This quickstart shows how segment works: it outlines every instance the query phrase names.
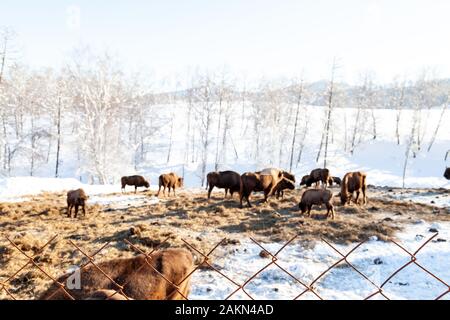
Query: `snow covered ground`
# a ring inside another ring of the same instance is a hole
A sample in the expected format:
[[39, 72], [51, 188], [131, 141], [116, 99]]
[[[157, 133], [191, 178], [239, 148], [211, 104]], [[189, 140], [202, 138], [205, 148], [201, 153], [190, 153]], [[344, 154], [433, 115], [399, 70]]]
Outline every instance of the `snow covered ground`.
[[155, 204], [159, 203], [160, 200], [154, 196], [150, 198], [146, 196], [140, 195], [128, 195], [110, 196], [100, 195], [102, 196], [96, 195], [98, 196], [93, 196], [89, 198], [89, 203], [94, 204], [107, 205], [116, 209], [127, 208], [132, 207], [130, 206], [137, 207]]
[[405, 201], [409, 201], [431, 205], [442, 208], [449, 207], [450, 209], [450, 193], [446, 194], [431, 192], [399, 192], [401, 193], [396, 193], [388, 196], [392, 198]]
[[[375, 284], [368, 281], [346, 264], [340, 264], [322, 277], [313, 287], [316, 293], [324, 299], [364, 299], [378, 290], [376, 286], [380, 286], [399, 268], [410, 261], [411, 257], [397, 245], [371, 239], [350, 254], [348, 261]], [[431, 227], [440, 232], [434, 239], [417, 254], [417, 262], [422, 266], [446, 282], [450, 284], [450, 223], [429, 223], [419, 220], [397, 235], [397, 242], [413, 253], [428, 239], [436, 233], [429, 232]], [[329, 267], [342, 258], [329, 246], [323, 242], [315, 243], [313, 248], [294, 242], [288, 246], [277, 256], [279, 265], [301, 281], [308, 285]], [[213, 254], [213, 265], [231, 279], [239, 284], [244, 284], [251, 276], [271, 262], [271, 260], [259, 257], [262, 248], [249, 240], [235, 246], [219, 247]], [[412, 263], [387, 282], [383, 287], [383, 292], [389, 299], [435, 299], [449, 288]], [[245, 286], [245, 290], [255, 299], [293, 299], [306, 289], [290, 276], [275, 265], [271, 265]], [[235, 285], [215, 271], [198, 270], [194, 274], [192, 280], [195, 284], [190, 299], [223, 299], [237, 289]], [[277, 243], [261, 244], [265, 249], [274, 254], [280, 249], [283, 244]], [[345, 255], [357, 245], [333, 245]], [[247, 295], [240, 290], [231, 298], [236, 299], [249, 299]], [[315, 295], [309, 292], [302, 296], [303, 299], [318, 299]], [[375, 295], [373, 299], [383, 299], [382, 295]], [[450, 299], [450, 293], [443, 298]]]

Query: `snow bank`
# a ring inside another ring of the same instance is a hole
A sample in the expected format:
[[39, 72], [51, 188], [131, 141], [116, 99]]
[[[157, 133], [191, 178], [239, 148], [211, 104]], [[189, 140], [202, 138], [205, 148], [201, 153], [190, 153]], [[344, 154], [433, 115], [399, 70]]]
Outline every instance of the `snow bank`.
[[[450, 223], [427, 223], [423, 221], [418, 221], [397, 235], [398, 242], [411, 252], [416, 251], [432, 234], [430, 228], [438, 229], [439, 235], [417, 254], [418, 263], [448, 283], [450, 279]], [[411, 260], [410, 256], [395, 244], [382, 242], [373, 239], [361, 246], [349, 256], [348, 261], [376, 285], [380, 286], [396, 270]], [[338, 254], [325, 243], [318, 243], [312, 248], [304, 248], [301, 243], [293, 243], [279, 254], [277, 263], [304, 283], [309, 284], [323, 272], [341, 258]], [[254, 274], [269, 264], [272, 260], [259, 257], [261, 248], [252, 242], [247, 241], [237, 246], [220, 247], [213, 255], [214, 264], [226, 275], [241, 285]], [[314, 285], [316, 291], [323, 299], [362, 299], [377, 291], [377, 288], [346, 264], [342, 264], [330, 271]], [[383, 293], [391, 299], [433, 299], [445, 292], [448, 288], [412, 263], [394, 277], [383, 288]], [[298, 296], [305, 288], [291, 277], [273, 264], [245, 286], [245, 290], [255, 299], [292, 299]], [[223, 299], [236, 289], [235, 285], [215, 271], [198, 271], [194, 273], [192, 281], [194, 284], [190, 299]], [[274, 254], [283, 245], [278, 243], [262, 244], [268, 250]], [[335, 245], [344, 255], [357, 245]], [[239, 291], [233, 299], [249, 299], [243, 292]], [[303, 296], [304, 299], [316, 299], [312, 293], [308, 293]], [[374, 299], [383, 298], [378, 294]], [[446, 299], [450, 299], [447, 294]]]
[[44, 192], [61, 192], [73, 189], [82, 188], [90, 195], [114, 193], [115, 192], [120, 192], [120, 186], [116, 185], [89, 185], [80, 183], [78, 180], [74, 179], [40, 178], [34, 177], [16, 177], [12, 178], [6, 178], [0, 179], [0, 201], [18, 200], [17, 197], [31, 195], [35, 195]]

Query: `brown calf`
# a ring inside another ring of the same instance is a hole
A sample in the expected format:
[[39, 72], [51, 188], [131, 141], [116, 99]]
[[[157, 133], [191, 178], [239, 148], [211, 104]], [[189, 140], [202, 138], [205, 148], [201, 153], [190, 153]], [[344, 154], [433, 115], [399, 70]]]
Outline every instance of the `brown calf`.
[[306, 211], [308, 216], [310, 216], [310, 212], [313, 205], [320, 205], [325, 204], [327, 208], [327, 217], [334, 219], [335, 215], [334, 208], [332, 202], [333, 195], [331, 191], [327, 190], [319, 189], [309, 189], [304, 192], [302, 196], [301, 201], [299, 204], [299, 208], [303, 215]]
[[353, 197], [353, 193], [356, 192], [356, 197], [355, 202], [357, 205], [359, 197], [361, 191], [363, 194], [363, 204], [367, 204], [366, 191], [366, 179], [367, 175], [363, 172], [351, 172], [346, 174], [342, 180], [340, 196], [341, 200], [341, 205], [349, 204]]
[[176, 195], [175, 190], [177, 188], [182, 188], [183, 186], [183, 178], [179, 177], [174, 173], [170, 173], [168, 174], [164, 174], [160, 175], [159, 180], [159, 188], [158, 192], [156, 196], [159, 196], [162, 186], [163, 188], [163, 195], [166, 196], [165, 192], [166, 188], [168, 188], [168, 192], [170, 197], [170, 192], [172, 188], [173, 190], [174, 197]]
[[75, 213], [74, 218], [76, 218], [78, 213], [78, 209], [80, 205], [82, 208], [83, 214], [85, 217], [86, 213], [86, 208], [85, 208], [88, 197], [84, 191], [83, 189], [79, 189], [75, 190], [72, 190], [67, 192], [67, 207], [68, 205], [67, 214], [70, 219], [72, 216], [72, 208], [76, 207], [75, 208]]

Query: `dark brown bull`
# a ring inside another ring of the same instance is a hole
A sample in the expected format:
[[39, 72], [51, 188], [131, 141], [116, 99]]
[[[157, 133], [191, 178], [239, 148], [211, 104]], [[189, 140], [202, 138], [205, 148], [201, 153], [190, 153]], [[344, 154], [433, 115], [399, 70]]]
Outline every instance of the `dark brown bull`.
[[225, 198], [229, 190], [231, 197], [232, 197], [234, 192], [239, 192], [240, 188], [240, 175], [233, 171], [223, 171], [221, 172], [211, 172], [207, 174], [207, 185], [206, 187], [208, 191], [208, 199], [210, 199], [212, 191], [214, 187], [225, 189]]
[[135, 193], [137, 193], [137, 189], [138, 187], [142, 187], [149, 188], [150, 186], [149, 182], [143, 177], [138, 175], [133, 175], [135, 176], [125, 176], [121, 178], [121, 184], [122, 188], [121, 189], [123, 193], [125, 190], [126, 185], [134, 186], [135, 188]]
[[241, 209], [243, 206], [243, 199], [246, 199], [249, 207], [252, 206], [249, 199], [252, 192], [257, 192], [264, 191], [264, 201], [267, 202], [268, 197], [275, 192], [276, 188], [279, 183], [283, 183], [283, 185], [291, 185], [286, 188], [295, 188], [295, 184], [290, 180], [283, 177], [279, 180], [278, 179], [273, 187], [274, 181], [273, 175], [267, 174], [262, 174], [258, 172], [254, 173], [245, 173], [241, 176], [240, 197], [240, 203]]
[[338, 177], [331, 177], [331, 175], [328, 179], [328, 183], [330, 187], [331, 185], [332, 187], [333, 183], [338, 185], [340, 186], [342, 182], [342, 180]]
[[157, 195], [158, 197], [163, 186], [163, 193], [164, 197], [166, 195], [165, 193], [167, 187], [168, 189], [168, 194], [170, 197], [170, 192], [172, 188], [173, 190], [174, 197], [176, 194], [175, 189], [178, 188], [182, 188], [183, 186], [183, 178], [176, 176], [178, 175], [174, 173], [171, 173], [167, 174], [163, 174], [159, 176], [159, 189]]
[[331, 191], [327, 190], [319, 189], [309, 189], [304, 192], [302, 196], [301, 201], [299, 204], [299, 208], [303, 215], [306, 211], [308, 216], [310, 216], [310, 212], [313, 205], [320, 205], [325, 204], [327, 208], [327, 217], [334, 219], [335, 215], [334, 208], [332, 202], [333, 195]]
[[316, 188], [317, 186], [318, 188], [320, 181], [325, 189], [327, 185], [329, 180], [330, 174], [328, 169], [324, 168], [325, 169], [319, 168], [311, 171], [308, 180], [306, 184], [310, 186], [312, 183], [316, 183]]
[[367, 175], [363, 172], [351, 172], [346, 174], [342, 180], [340, 196], [341, 200], [341, 205], [349, 204], [353, 197], [353, 193], [356, 192], [356, 197], [355, 202], [357, 205], [359, 197], [361, 191], [363, 194], [363, 204], [367, 204], [366, 191], [366, 179]]
[[312, 183], [311, 178], [310, 180], [310, 175], [306, 175], [302, 177], [300, 184], [300, 186], [305, 185], [307, 187], [311, 187]]
[[83, 189], [78, 189], [76, 190], [72, 190], [67, 192], [67, 213], [69, 218], [73, 217], [72, 216], [72, 210], [75, 206], [75, 211], [74, 218], [76, 218], [78, 213], [79, 206], [83, 207], [82, 208], [83, 214], [85, 217], [86, 213], [86, 202], [88, 198], [86, 194]]
[[276, 193], [276, 197], [278, 200], [281, 196], [282, 199], [284, 196], [284, 190], [294, 190], [295, 188], [295, 184], [296, 180], [295, 179], [295, 175], [285, 171], [283, 171], [283, 177], [291, 181], [293, 183], [290, 183], [284, 180], [284, 179], [279, 183], [277, 184], [275, 192]]
[[[39, 300], [66, 300], [71, 299], [62, 289], [58, 283], [64, 284], [67, 292], [76, 300], [105, 298], [108, 293], [114, 293], [110, 290], [121, 290], [109, 278], [118, 284], [124, 286], [115, 299], [122, 299], [126, 297], [139, 300], [180, 300], [188, 297], [190, 286], [190, 278], [186, 278], [193, 269], [193, 258], [191, 253], [185, 249], [168, 249], [153, 253], [149, 259], [143, 255], [139, 255], [132, 258], [116, 259], [98, 263], [98, 268], [92, 265], [86, 267], [79, 270], [79, 274], [74, 273], [60, 277], [57, 283], [53, 283], [47, 291], [40, 296]], [[79, 276], [79, 287], [73, 278]], [[178, 286], [178, 291], [174, 286]]]
[[444, 177], [448, 180], [450, 180], [450, 167], [447, 167], [444, 173]]
[[277, 185], [275, 190], [276, 196], [277, 199], [285, 197], [284, 196], [284, 190], [294, 190], [295, 188], [295, 180], [293, 181], [289, 179], [285, 178], [284, 179], [280, 181]]

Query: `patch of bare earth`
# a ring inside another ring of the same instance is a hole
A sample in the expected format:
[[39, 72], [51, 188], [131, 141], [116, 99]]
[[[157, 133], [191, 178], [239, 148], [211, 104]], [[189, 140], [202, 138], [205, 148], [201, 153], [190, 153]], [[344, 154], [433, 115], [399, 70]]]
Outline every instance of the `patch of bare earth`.
[[[368, 191], [369, 202], [365, 207], [353, 205], [345, 207], [339, 206], [339, 199], [335, 198], [336, 220], [326, 219], [326, 209], [315, 207], [310, 218], [303, 216], [297, 209], [302, 190], [287, 191], [283, 200], [270, 199], [268, 203], [262, 203], [262, 195], [252, 195], [253, 207], [240, 209], [237, 197], [224, 199], [222, 191], [215, 192], [209, 201], [205, 194], [192, 193], [187, 190], [178, 192], [177, 197], [162, 197], [158, 204], [134, 205], [131, 199], [127, 208], [119, 209], [112, 204], [108, 205], [89, 205], [86, 218], [80, 213], [78, 219], [68, 219], [64, 193], [47, 193], [35, 196], [25, 202], [13, 203], [0, 203], [0, 299], [11, 299], [10, 293], [17, 299], [35, 299], [52, 281], [49, 276], [56, 278], [66, 272], [71, 266], [80, 265], [89, 261], [83, 253], [76, 249], [75, 245], [89, 255], [95, 255], [95, 261], [120, 257], [128, 257], [138, 253], [124, 241], [126, 240], [145, 253], [157, 247], [187, 247], [186, 242], [205, 254], [224, 238], [222, 245], [237, 244], [239, 240], [251, 237], [264, 242], [284, 242], [297, 235], [300, 240], [310, 241], [322, 238], [337, 243], [348, 243], [361, 241], [375, 235], [381, 240], [387, 240], [406, 225], [420, 219], [428, 221], [450, 221], [449, 210], [428, 205], [392, 200], [384, 196], [386, 189], [375, 188]], [[155, 196], [149, 192], [141, 192], [140, 195]], [[193, 249], [194, 254], [201, 262], [201, 256]], [[31, 256], [36, 266], [28, 263]], [[52, 239], [44, 249], [39, 249]], [[48, 274], [40, 271], [38, 266]]]

